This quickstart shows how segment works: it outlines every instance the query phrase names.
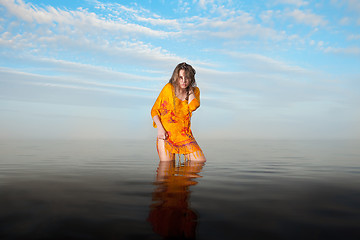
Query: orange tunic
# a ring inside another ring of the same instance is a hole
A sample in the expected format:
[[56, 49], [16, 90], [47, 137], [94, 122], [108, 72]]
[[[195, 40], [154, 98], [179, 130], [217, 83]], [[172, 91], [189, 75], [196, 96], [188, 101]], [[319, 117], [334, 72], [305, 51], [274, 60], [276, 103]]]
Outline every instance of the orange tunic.
[[[181, 100], [175, 96], [174, 88], [171, 83], [167, 83], [163, 88], [151, 110], [151, 114], [152, 118], [157, 115], [158, 115], [164, 128], [167, 132], [169, 137], [165, 141], [165, 149], [171, 153], [184, 154], [194, 153], [195, 157], [199, 154], [202, 154], [202, 151], [195, 139], [190, 128], [192, 112], [196, 110], [200, 105], [200, 91], [198, 87], [193, 88], [195, 97], [189, 104], [187, 100]], [[156, 128], [155, 121], [152, 125]]]

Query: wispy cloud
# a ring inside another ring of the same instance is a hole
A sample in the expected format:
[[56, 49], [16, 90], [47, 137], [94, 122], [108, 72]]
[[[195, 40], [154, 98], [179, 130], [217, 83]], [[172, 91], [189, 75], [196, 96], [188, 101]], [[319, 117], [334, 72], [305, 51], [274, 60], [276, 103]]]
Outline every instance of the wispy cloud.
[[338, 48], [332, 47], [328, 47], [324, 49], [324, 52], [327, 53], [343, 54], [350, 55], [360, 55], [360, 47], [354, 46], [355, 47]]
[[214, 4], [214, 0], [199, 0], [198, 3], [201, 8], [206, 9], [208, 5], [213, 4]]
[[296, 22], [301, 23], [315, 27], [319, 26], [323, 26], [327, 25], [328, 22], [323, 18], [325, 17], [315, 14], [308, 10], [309, 11], [303, 11], [298, 9], [294, 9], [296, 10], [289, 11], [285, 13], [285, 16], [291, 17], [295, 19]]
[[351, 34], [346, 38], [349, 40], [360, 40], [360, 34]]
[[140, 25], [126, 22], [124, 19], [118, 18], [117, 20], [105, 19], [101, 18], [95, 13], [82, 9], [67, 11], [49, 6], [45, 8], [41, 8], [29, 3], [25, 3], [21, 0], [17, 2], [10, 0], [3, 0], [1, 3], [11, 14], [24, 21], [31, 23], [46, 24], [50, 25], [52, 24], [69, 25], [74, 27], [78, 30], [86, 32], [90, 30], [89, 26], [93, 29], [97, 29], [109, 31], [119, 31], [126, 34], [133, 34], [145, 35], [153, 37], [161, 37], [159, 38], [168, 37], [174, 34], [173, 32], [167, 32], [160, 30], [156, 30]]
[[151, 25], [158, 26], [164, 26], [177, 29], [180, 29], [180, 25], [176, 19], [171, 19], [153, 18], [147, 18], [139, 16], [136, 16], [136, 20], [141, 22], [150, 23]]
[[247, 65], [250, 69], [254, 69], [257, 71], [274, 73], [278, 72], [279, 73], [294, 74], [298, 75], [299, 74], [308, 74], [312, 72], [310, 71], [298, 66], [292, 66], [287, 63], [277, 60], [274, 59], [260, 54], [235, 52], [225, 51], [224, 53], [230, 56], [234, 59], [241, 60], [241, 62]]
[[78, 78], [66, 76], [53, 76], [29, 73], [2, 68], [0, 71], [0, 81], [1, 87], [0, 92], [1, 100], [9, 100], [46, 103], [65, 104], [69, 104], [75, 106], [88, 106], [107, 107], [126, 108], [143, 106], [150, 103], [152, 99], [156, 96], [156, 90], [149, 88], [129, 86], [123, 84], [109, 83], [98, 81], [85, 80]]
[[277, 41], [286, 39], [286, 35], [284, 32], [280, 32], [268, 27], [261, 26], [261, 25], [256, 23], [251, 15], [245, 12], [239, 12], [231, 16], [221, 17], [223, 16], [209, 18], [207, 17], [197, 17], [197, 16], [189, 18], [184, 22], [185, 26], [184, 33], [190, 36], [195, 36], [201, 39], [211, 37], [229, 39], [227, 40], [236, 39], [240, 39], [250, 37], [257, 37], [261, 39], [266, 39], [273, 40]]
[[360, 2], [357, 0], [347, 0], [348, 4], [350, 10], [360, 12]]
[[[104, 79], [96, 81], [94, 80], [86, 80], [78, 77], [60, 76], [55, 76], [22, 72], [22, 71], [5, 68], [0, 68], [0, 75], [2, 76], [3, 82], [11, 82], [13, 83], [17, 81], [23, 83], [39, 85], [46, 86], [60, 87], [65, 86], [69, 88], [75, 88], [87, 90], [91, 89], [93, 91], [97, 90], [102, 91], [106, 88], [108, 92], [116, 93], [114, 92], [120, 93], [119, 90], [130, 90], [134, 91], [147, 92], [155, 92], [156, 89], [147, 88], [128, 85], [124, 85], [123, 80], [115, 82], [110, 83]], [[133, 77], [140, 78], [137, 76], [131, 76]], [[124, 73], [120, 75], [125, 75]]]
[[282, 4], [286, 4], [293, 5], [300, 7], [301, 6], [305, 6], [309, 4], [308, 1], [298, 0], [276, 0], [275, 3], [280, 4], [278, 3]]
[[340, 21], [339, 23], [342, 25], [348, 25], [350, 21], [350, 18], [348, 17], [343, 17]]

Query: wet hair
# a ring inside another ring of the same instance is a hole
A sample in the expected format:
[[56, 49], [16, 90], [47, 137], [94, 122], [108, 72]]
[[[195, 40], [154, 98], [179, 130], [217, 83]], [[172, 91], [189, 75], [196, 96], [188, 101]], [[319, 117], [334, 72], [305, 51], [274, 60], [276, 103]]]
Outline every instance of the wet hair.
[[190, 87], [195, 87], [196, 85], [195, 75], [196, 73], [195, 69], [190, 65], [184, 62], [180, 63], [179, 63], [174, 70], [172, 76], [169, 81], [174, 87], [175, 88], [179, 87], [177, 86], [179, 77], [179, 74], [180, 70], [184, 70], [185, 72], [185, 76], [190, 79], [190, 82], [186, 90], [187, 90], [188, 93], [190, 89]]

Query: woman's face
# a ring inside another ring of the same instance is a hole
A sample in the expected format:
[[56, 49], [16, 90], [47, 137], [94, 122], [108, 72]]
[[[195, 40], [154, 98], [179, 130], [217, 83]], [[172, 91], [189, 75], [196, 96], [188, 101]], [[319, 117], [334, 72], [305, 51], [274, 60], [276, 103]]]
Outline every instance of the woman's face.
[[189, 86], [190, 82], [190, 77], [189, 79], [186, 75], [185, 69], [184, 71], [183, 69], [179, 71], [179, 74], [178, 83], [180, 87], [180, 88], [185, 89]]

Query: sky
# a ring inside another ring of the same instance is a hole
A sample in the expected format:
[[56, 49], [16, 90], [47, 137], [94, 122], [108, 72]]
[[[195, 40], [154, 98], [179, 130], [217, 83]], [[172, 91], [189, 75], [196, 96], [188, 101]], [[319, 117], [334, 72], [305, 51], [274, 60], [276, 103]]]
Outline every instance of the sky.
[[186, 61], [196, 69], [196, 80], [201, 93], [201, 106], [192, 116], [192, 130], [196, 139], [360, 139], [360, 0], [341, 0], [315, 1], [299, 0], [239, 1], [195, 0], [167, 1], [163, 0], [125, 1], [85, 0], [62, 1], [58, 0], [0, 0], [0, 139], [150, 139], [156, 137], [156, 130], [152, 126], [150, 111], [160, 91], [170, 78], [173, 70], [178, 63]]

